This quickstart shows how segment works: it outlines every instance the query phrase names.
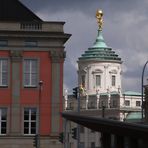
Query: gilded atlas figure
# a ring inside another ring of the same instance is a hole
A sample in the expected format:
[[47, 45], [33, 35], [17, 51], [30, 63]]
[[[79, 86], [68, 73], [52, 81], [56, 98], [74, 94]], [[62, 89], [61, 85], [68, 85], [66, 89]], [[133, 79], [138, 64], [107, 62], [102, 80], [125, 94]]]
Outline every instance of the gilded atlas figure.
[[97, 10], [96, 15], [97, 20], [98, 24], [99, 30], [102, 30], [103, 22], [103, 14], [102, 10]]

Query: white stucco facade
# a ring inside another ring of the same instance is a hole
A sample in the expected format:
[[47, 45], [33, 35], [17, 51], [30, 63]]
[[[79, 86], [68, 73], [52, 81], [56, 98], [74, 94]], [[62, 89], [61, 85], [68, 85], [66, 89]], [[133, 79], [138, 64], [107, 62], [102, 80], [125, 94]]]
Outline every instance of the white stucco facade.
[[[78, 74], [78, 84], [81, 85], [81, 84], [85, 86], [83, 86], [86, 90], [88, 95], [90, 95], [95, 94], [99, 92], [99, 93], [114, 92], [121, 92], [121, 72], [122, 74], [121, 67], [121, 63], [105, 62], [95, 62], [91, 61], [89, 62], [78, 62], [79, 67]], [[100, 82], [98, 82], [100, 84], [97, 84], [97, 80], [97, 76], [99, 76]], [[113, 79], [114, 77], [114, 81]]]

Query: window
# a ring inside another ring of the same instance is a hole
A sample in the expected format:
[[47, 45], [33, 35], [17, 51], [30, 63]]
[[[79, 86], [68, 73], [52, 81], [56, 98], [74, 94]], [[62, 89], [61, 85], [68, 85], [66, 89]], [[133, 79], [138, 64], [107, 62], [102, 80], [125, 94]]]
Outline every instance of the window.
[[25, 46], [30, 47], [36, 47], [37, 45], [37, 41], [25, 41]]
[[113, 102], [112, 107], [117, 107], [117, 100], [113, 100], [112, 102], [112, 104]]
[[37, 71], [37, 60], [35, 59], [25, 59], [24, 62], [24, 86], [27, 87], [36, 87], [37, 85], [37, 74], [38, 76]]
[[84, 133], [84, 127], [80, 125], [80, 133]]
[[0, 86], [7, 86], [8, 84], [8, 60], [6, 59], [0, 59]]
[[84, 148], [84, 142], [80, 142], [80, 148]]
[[85, 87], [85, 75], [82, 75], [81, 79], [83, 79], [81, 81], [83, 82], [81, 82], [83, 87]]
[[37, 113], [36, 108], [25, 108], [24, 111], [24, 134], [36, 134], [36, 130], [37, 118]]
[[129, 100], [125, 100], [125, 106], [130, 106], [130, 101]]
[[8, 45], [8, 41], [6, 40], [0, 40], [0, 46], [7, 46]]
[[96, 86], [101, 86], [101, 75], [96, 75]]
[[95, 148], [95, 142], [91, 142], [91, 148]]
[[0, 111], [0, 132], [1, 136], [2, 134], [6, 134], [7, 128], [7, 109], [5, 108], [1, 108]]
[[116, 76], [114, 75], [112, 75], [112, 86], [115, 86], [116, 84]]
[[141, 101], [136, 101], [136, 106], [139, 107], [141, 106]]
[[106, 104], [105, 100], [100, 100], [99, 104], [99, 108], [107, 107]]

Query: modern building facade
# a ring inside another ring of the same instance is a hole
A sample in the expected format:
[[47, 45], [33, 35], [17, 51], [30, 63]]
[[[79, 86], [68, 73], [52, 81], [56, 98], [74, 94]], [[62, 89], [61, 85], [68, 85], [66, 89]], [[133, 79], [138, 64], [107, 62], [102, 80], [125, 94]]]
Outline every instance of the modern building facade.
[[18, 0], [1, 0], [0, 3], [0, 148], [33, 148], [33, 141], [34, 135], [39, 134], [40, 136], [40, 148], [58, 148], [62, 147], [61, 143], [58, 140], [59, 132], [62, 132], [62, 119], [59, 114], [62, 110], [63, 88], [63, 65], [65, 56], [64, 45], [69, 38], [71, 34], [66, 34], [63, 29], [64, 25], [64, 22], [46, 22], [42, 20], [26, 7]]
[[[102, 26], [103, 18], [102, 20], [103, 12], [98, 10], [96, 15], [99, 27], [98, 32], [97, 38], [92, 47], [88, 48], [81, 56], [78, 60], [78, 86], [82, 86], [84, 90], [80, 94], [80, 110], [81, 108], [80, 114], [85, 115], [97, 117], [102, 117], [117, 120], [124, 121], [128, 113], [133, 112], [141, 112], [141, 94], [136, 92], [128, 91], [123, 93], [122, 90], [121, 79], [122, 81], [122, 61], [120, 57], [116, 53], [113, 49], [106, 44], [102, 34]], [[100, 134], [93, 131], [87, 128], [80, 127], [80, 142], [82, 148], [100, 148], [101, 142], [99, 138]], [[70, 94], [69, 97], [65, 97], [65, 102], [66, 106], [65, 107], [66, 111], [70, 111], [77, 112], [78, 101]], [[75, 142], [72, 148], [76, 148], [76, 140], [71, 139], [70, 143]], [[73, 127], [73, 123], [69, 123], [70, 132]]]

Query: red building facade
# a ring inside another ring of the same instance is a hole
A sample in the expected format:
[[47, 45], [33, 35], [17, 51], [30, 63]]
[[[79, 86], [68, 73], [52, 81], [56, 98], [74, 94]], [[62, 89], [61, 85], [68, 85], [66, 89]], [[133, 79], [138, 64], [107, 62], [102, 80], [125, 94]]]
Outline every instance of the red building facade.
[[0, 11], [8, 10], [9, 13], [0, 12], [0, 148], [16, 147], [26, 148], [26, 144], [29, 148], [33, 147], [33, 139], [34, 135], [39, 134], [41, 135], [40, 140], [40, 144], [42, 148], [47, 147], [62, 147], [58, 140], [58, 136], [62, 129], [62, 120], [59, 113], [62, 111], [63, 85], [63, 66], [65, 55], [64, 44], [70, 36], [69, 34], [65, 34], [63, 30], [64, 22], [44, 22], [18, 1], [16, 0], [12, 2], [8, 0], [2, 0], [0, 7], [2, 7]]

